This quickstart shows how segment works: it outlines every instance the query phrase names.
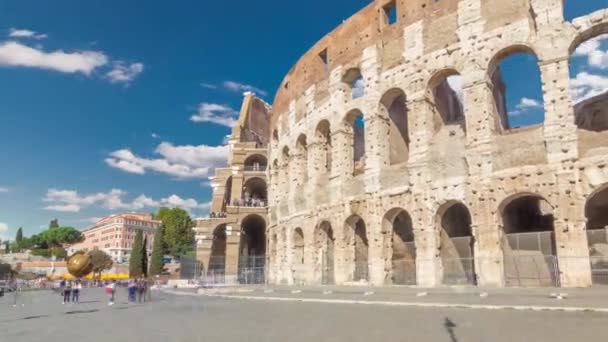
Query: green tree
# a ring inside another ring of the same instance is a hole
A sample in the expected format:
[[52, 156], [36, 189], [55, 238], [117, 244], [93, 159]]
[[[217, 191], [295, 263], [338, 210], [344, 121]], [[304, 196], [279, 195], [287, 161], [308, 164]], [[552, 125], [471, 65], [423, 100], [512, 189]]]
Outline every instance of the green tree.
[[142, 230], [137, 230], [135, 238], [133, 243], [130, 257], [129, 262], [129, 273], [130, 277], [140, 277], [144, 275], [143, 266], [143, 234]]
[[17, 230], [15, 241], [19, 249], [21, 246], [21, 244], [23, 240], [23, 232], [22, 227], [18, 227], [20, 228]]
[[4, 242], [5, 246], [5, 253], [8, 254], [10, 253], [10, 243], [8, 240]]
[[164, 219], [171, 211], [171, 209], [166, 207], [161, 207], [155, 215], [153, 215], [153, 217], [155, 220], [164, 221]]
[[105, 252], [101, 250], [95, 249], [88, 254], [91, 256], [91, 261], [93, 265], [93, 269], [92, 270], [93, 274], [97, 274], [100, 275], [103, 271], [111, 269], [113, 266], [113, 261], [110, 255]]
[[149, 272], [150, 276], [154, 276], [159, 275], [163, 272], [164, 264], [163, 258], [164, 254], [164, 244], [163, 240], [164, 230], [164, 226], [161, 225], [157, 230], [155, 234], [154, 239], [151, 256]]
[[49, 229], [59, 228], [60, 227], [58, 221], [58, 219], [55, 219], [51, 220], [49, 225]]
[[143, 243], [142, 262], [142, 270], [145, 278], [146, 277], [148, 276], [148, 261], [147, 242], [148, 244], [147, 235], [144, 239]]
[[164, 235], [163, 239], [167, 247], [170, 254], [177, 257], [184, 255], [193, 249], [194, 241], [193, 221], [185, 210], [178, 208], [174, 208], [167, 211], [163, 212], [161, 216], [164, 227]]
[[80, 242], [83, 240], [83, 236], [81, 232], [72, 227], [60, 227], [49, 229], [44, 231], [39, 234], [40, 240], [47, 244], [48, 246], [59, 247], [65, 244], [72, 244]]

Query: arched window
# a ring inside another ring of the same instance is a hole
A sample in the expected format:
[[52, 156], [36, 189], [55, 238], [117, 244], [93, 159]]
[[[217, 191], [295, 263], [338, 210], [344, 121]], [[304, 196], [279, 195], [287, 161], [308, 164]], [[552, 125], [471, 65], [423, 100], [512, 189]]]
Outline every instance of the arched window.
[[545, 115], [541, 79], [540, 71], [536, 55], [526, 46], [514, 46], [501, 51], [493, 60], [489, 68], [489, 76], [492, 82], [496, 113], [502, 130], [506, 130], [543, 124]]
[[267, 160], [265, 156], [258, 154], [254, 154], [247, 157], [247, 158], [244, 163], [245, 170], [250, 171], [265, 171], [266, 169], [267, 164]]
[[365, 90], [365, 83], [361, 74], [360, 69], [354, 68], [347, 71], [343, 78], [343, 82], [347, 84], [350, 92], [350, 96], [353, 100], [364, 96]]
[[297, 163], [298, 163], [297, 167], [298, 173], [302, 177], [299, 177], [299, 183], [303, 184], [303, 183], [308, 177], [308, 149], [307, 140], [306, 136], [302, 134], [298, 138], [296, 143]]
[[431, 90], [435, 113], [434, 122], [437, 131], [441, 126], [456, 125], [460, 125], [464, 131], [466, 128], [463, 104], [462, 78], [455, 70], [450, 69], [442, 71], [433, 77], [429, 85]]
[[320, 148], [319, 149], [317, 157], [319, 158], [319, 167], [324, 169], [324, 173], [328, 173], [332, 169], [331, 150], [332, 148], [330, 124], [327, 120], [322, 120], [317, 126], [315, 133], [315, 137], [316, 141]]
[[409, 151], [409, 145], [408, 112], [405, 93], [400, 89], [391, 89], [382, 96], [380, 109], [383, 116], [388, 118], [390, 123], [389, 134], [389, 157], [391, 165], [402, 163], [408, 161]]
[[346, 115], [345, 123], [352, 133], [352, 141], [353, 171], [355, 175], [363, 173], [365, 169], [365, 155], [366, 151], [365, 136], [365, 123], [363, 113], [357, 110], [355, 110]]

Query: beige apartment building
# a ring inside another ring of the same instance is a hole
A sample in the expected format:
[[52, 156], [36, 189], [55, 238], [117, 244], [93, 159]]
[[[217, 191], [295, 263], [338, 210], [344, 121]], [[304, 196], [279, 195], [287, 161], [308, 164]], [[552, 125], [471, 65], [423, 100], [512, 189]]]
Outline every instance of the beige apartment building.
[[154, 220], [151, 214], [145, 213], [124, 213], [107, 217], [100, 220], [95, 224], [82, 232], [85, 238], [83, 242], [72, 246], [68, 249], [70, 254], [79, 250], [90, 251], [96, 249], [102, 250], [109, 254], [116, 263], [121, 263], [128, 262], [131, 250], [137, 231], [142, 229], [144, 238], [147, 238], [147, 243], [148, 253], [151, 253], [152, 246], [155, 232], [162, 223], [161, 221]]

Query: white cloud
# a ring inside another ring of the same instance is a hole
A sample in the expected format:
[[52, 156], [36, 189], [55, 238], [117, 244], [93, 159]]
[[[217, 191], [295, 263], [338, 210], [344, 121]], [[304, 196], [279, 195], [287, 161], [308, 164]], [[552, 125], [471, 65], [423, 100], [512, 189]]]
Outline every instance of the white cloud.
[[587, 72], [581, 72], [576, 75], [576, 77], [570, 80], [571, 89], [571, 95], [574, 102], [577, 103], [601, 94], [608, 90], [608, 75], [591, 74]]
[[608, 49], [606, 50], [602, 49], [602, 42], [608, 39], [608, 34], [604, 34], [597, 37], [584, 42], [574, 51], [573, 56], [578, 57], [586, 57], [589, 66], [601, 69], [608, 69]]
[[160, 139], [160, 136], [158, 134], [154, 133], [153, 134], [152, 132], [151, 137], [155, 139]]
[[528, 110], [536, 108], [543, 108], [543, 103], [537, 100], [529, 98], [524, 97], [522, 98], [521, 98], [519, 103], [516, 107], [515, 110], [509, 112], [508, 115], [513, 116], [515, 116], [523, 114], [527, 112]]
[[0, 66], [19, 67], [30, 67], [57, 71], [67, 73], [81, 73], [89, 76], [94, 70], [107, 64], [109, 59], [104, 53], [96, 51], [89, 51], [67, 52], [60, 50], [49, 52], [27, 46], [15, 41], [0, 43]]
[[5, 187], [0, 187], [0, 193], [6, 193], [10, 192], [10, 189], [9, 189]]
[[217, 89], [218, 87], [218, 86], [213, 84], [207, 83], [201, 83], [200, 85], [205, 88], [210, 89]]
[[[208, 208], [206, 203], [199, 203], [194, 199], [184, 199], [179, 196], [174, 194], [162, 199], [156, 200], [143, 195], [137, 197], [131, 201], [125, 201], [124, 197], [128, 194], [124, 191], [119, 189], [113, 189], [109, 192], [84, 195], [79, 194], [77, 191], [67, 190], [49, 189], [43, 201], [50, 204], [43, 208], [50, 211], [69, 212], [78, 212], [86, 207], [99, 206], [109, 210], [141, 210], [145, 208], [172, 207], [178, 207], [188, 210]], [[93, 223], [99, 219], [98, 218], [86, 219]]]
[[232, 127], [236, 124], [238, 112], [230, 107], [225, 105], [213, 103], [208, 103], [204, 102], [199, 105], [197, 113], [191, 116], [190, 120], [197, 123], [202, 122], [209, 122], [228, 127]]
[[145, 174], [149, 171], [169, 175], [179, 179], [198, 179], [207, 178], [215, 168], [224, 164], [228, 155], [229, 146], [210, 146], [204, 145], [194, 146], [190, 145], [176, 146], [167, 142], [161, 142], [154, 151], [163, 158], [155, 158], [157, 159], [139, 157], [127, 149], [118, 150], [111, 153], [104, 161], [110, 166], [130, 173], [139, 174]]
[[0, 240], [5, 241], [10, 239], [10, 237], [8, 235], [9, 229], [7, 224], [2, 222], [0, 222]]
[[127, 64], [122, 61], [115, 61], [111, 70], [106, 73], [107, 79], [112, 83], [125, 83], [127, 84], [134, 80], [138, 75], [142, 73], [144, 69], [144, 65], [141, 63], [135, 63]]
[[16, 38], [30, 38], [39, 40], [49, 37], [45, 34], [40, 34], [34, 31], [26, 29], [21, 29], [11, 28], [9, 31], [9, 37]]
[[252, 92], [258, 94], [262, 96], [266, 96], [268, 94], [266, 91], [251, 85], [241, 83], [233, 81], [227, 80], [229, 81], [223, 81], [222, 86], [226, 89], [233, 92]]

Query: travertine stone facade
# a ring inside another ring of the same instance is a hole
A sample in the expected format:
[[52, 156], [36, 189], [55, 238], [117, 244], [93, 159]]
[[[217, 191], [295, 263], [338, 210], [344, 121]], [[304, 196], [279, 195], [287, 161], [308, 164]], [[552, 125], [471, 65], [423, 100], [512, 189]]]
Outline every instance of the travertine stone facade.
[[[398, 283], [431, 286], [449, 283], [449, 274], [475, 275], [466, 282], [487, 286], [508, 286], [512, 268], [524, 273], [529, 263], [519, 258], [557, 256], [544, 266], [548, 273], [558, 268], [556, 281], [562, 286], [589, 286], [592, 281], [586, 225], [585, 203], [608, 187], [608, 131], [578, 127], [569, 91], [569, 56], [580, 43], [608, 31], [608, 10], [601, 10], [569, 22], [564, 21], [562, 0], [400, 0], [396, 1], [376, 0], [323, 38], [292, 68], [277, 92], [272, 111], [269, 152], [268, 279], [269, 283], [347, 283], [365, 281], [375, 285]], [[504, 58], [517, 51], [536, 55], [542, 81], [545, 118], [543, 125], [509, 130], [504, 109], [504, 90], [497, 65]], [[452, 100], [438, 95], [448, 76], [462, 75], [462, 114]], [[538, 235], [538, 250], [515, 247], [507, 234], [529, 231], [550, 231], [548, 240]], [[355, 165], [353, 136], [358, 126], [349, 118], [363, 114], [365, 154]], [[361, 83], [345, 78], [353, 69], [361, 74]], [[391, 24], [388, 13], [396, 5], [397, 21]]]

